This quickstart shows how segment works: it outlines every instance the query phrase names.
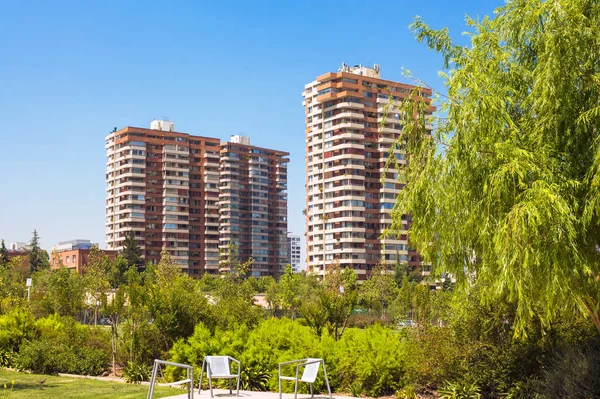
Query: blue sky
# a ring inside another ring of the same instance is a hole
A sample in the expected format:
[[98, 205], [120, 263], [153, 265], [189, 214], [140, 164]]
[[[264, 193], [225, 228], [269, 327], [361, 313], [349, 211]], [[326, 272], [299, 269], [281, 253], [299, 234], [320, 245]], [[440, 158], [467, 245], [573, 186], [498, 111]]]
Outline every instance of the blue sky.
[[174, 121], [176, 130], [226, 140], [232, 134], [250, 135], [252, 144], [291, 152], [289, 179], [289, 231], [304, 235], [304, 114], [301, 94], [304, 86], [320, 74], [336, 70], [341, 63], [367, 65], [380, 64], [383, 79], [402, 80], [402, 67], [437, 88], [443, 89], [443, 83], [437, 76], [442, 59], [413, 38], [407, 26], [418, 14], [433, 28], [449, 27], [452, 36], [464, 44], [465, 15], [483, 17], [502, 5], [503, 1], [328, 1], [168, 1], [56, 1], [0, 0], [0, 170], [3, 177], [0, 193], [0, 237], [8, 241], [28, 241], [34, 228], [38, 230], [44, 249], [63, 239], [86, 238], [104, 245], [105, 164], [104, 137], [113, 127], [148, 126], [153, 118], [167, 117]]

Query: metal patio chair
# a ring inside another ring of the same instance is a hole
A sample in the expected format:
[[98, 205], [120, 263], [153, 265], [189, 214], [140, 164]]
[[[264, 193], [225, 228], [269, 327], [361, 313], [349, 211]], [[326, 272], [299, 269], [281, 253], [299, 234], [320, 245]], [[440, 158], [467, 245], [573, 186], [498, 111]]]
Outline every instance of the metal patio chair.
[[[241, 367], [241, 363], [237, 360], [229, 356], [205, 356], [203, 361], [198, 393], [201, 394], [202, 380], [205, 370], [208, 378], [211, 397], [214, 397], [213, 393], [212, 378], [229, 379], [229, 386], [230, 394], [232, 394], [232, 388], [231, 379], [237, 379], [237, 396], [239, 396], [240, 377]], [[232, 374], [230, 367], [231, 362], [237, 363], [237, 374]]]
[[[321, 363], [323, 367], [323, 371], [330, 399], [332, 399], [332, 395], [326, 371], [324, 360], [315, 358], [306, 358], [287, 362], [279, 363], [279, 397], [282, 399], [282, 380], [289, 380], [295, 382], [294, 395], [294, 399], [297, 399], [298, 382], [302, 382], [309, 383], [310, 388], [311, 398], [314, 398], [313, 387], [313, 383], [315, 382]], [[282, 367], [287, 365], [295, 365], [295, 376], [286, 376], [282, 375]], [[302, 374], [300, 377], [300, 369], [303, 368]]]

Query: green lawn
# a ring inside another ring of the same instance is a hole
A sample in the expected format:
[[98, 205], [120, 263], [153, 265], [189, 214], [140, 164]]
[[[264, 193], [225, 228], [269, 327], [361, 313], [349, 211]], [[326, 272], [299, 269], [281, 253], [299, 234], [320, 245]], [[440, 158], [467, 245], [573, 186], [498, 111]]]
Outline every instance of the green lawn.
[[[89, 398], [98, 399], [120, 398], [127, 399], [145, 399], [149, 389], [149, 385], [138, 385], [78, 378], [61, 377], [35, 374], [29, 374], [0, 370], [0, 398], [21, 399], [55, 398], [68, 399], [85, 399]], [[163, 387], [156, 387], [154, 397], [158, 398], [183, 394], [186, 390]], [[14, 379], [13, 391], [9, 393], [11, 384]], [[39, 382], [45, 379], [44, 384]], [[8, 389], [3, 389], [5, 384]]]

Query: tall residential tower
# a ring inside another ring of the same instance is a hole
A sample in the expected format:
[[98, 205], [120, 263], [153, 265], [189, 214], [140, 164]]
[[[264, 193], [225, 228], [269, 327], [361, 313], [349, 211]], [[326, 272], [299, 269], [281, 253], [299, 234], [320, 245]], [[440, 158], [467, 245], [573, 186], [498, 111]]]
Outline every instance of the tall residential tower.
[[[307, 270], [321, 275], [327, 265], [337, 262], [343, 267], [352, 267], [361, 279], [366, 278], [372, 268], [381, 262], [391, 263], [402, 262], [414, 266], [420, 263], [419, 255], [407, 246], [408, 216], [403, 226], [403, 231], [398, 236], [388, 239], [381, 239], [382, 234], [391, 222], [390, 214], [402, 185], [398, 180], [395, 170], [384, 171], [391, 146], [399, 136], [402, 126], [398, 113], [398, 102], [405, 98], [416, 87], [405, 84], [381, 79], [379, 65], [372, 68], [360, 66], [350, 67], [343, 63], [338, 72], [321, 75], [314, 81], [306, 85], [303, 93], [306, 116], [306, 173]], [[394, 155], [400, 164], [405, 162], [405, 153], [400, 149], [394, 149]], [[420, 88], [422, 96], [431, 97], [431, 90]]]
[[254, 258], [253, 275], [278, 275], [285, 265], [286, 259], [287, 207], [287, 153], [250, 146], [248, 138], [245, 143], [221, 143], [219, 139], [197, 136], [174, 131], [173, 122], [154, 120], [150, 129], [131, 127], [112, 132], [106, 138], [107, 163], [106, 168], [107, 193], [106, 204], [106, 236], [107, 250], [121, 250], [126, 235], [132, 230], [142, 249], [145, 261], [157, 262], [162, 248], [166, 248], [180, 267], [192, 275], [219, 272], [219, 254], [230, 242], [239, 248], [240, 261], [244, 262], [249, 256]]

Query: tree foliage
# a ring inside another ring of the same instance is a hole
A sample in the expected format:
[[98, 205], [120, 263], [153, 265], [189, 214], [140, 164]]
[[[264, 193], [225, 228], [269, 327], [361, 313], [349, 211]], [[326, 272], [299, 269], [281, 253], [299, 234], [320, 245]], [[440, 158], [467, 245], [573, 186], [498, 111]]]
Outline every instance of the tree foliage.
[[0, 266], [4, 266], [8, 264], [9, 259], [8, 258], [8, 253], [7, 249], [5, 245], [4, 239], [2, 239], [0, 247]]
[[133, 231], [130, 231], [126, 236], [123, 245], [123, 250], [121, 254], [126, 260], [129, 266], [129, 267], [134, 266], [139, 270], [143, 269], [144, 261], [142, 255], [142, 251], [136, 239]]
[[[517, 333], [524, 333], [527, 321], [538, 317], [547, 327], [557, 311], [576, 307], [590, 316], [600, 331], [599, 305], [600, 301], [600, 152], [598, 107], [600, 103], [600, 40], [600, 3], [590, 0], [513, 0], [496, 10], [494, 17], [481, 20], [466, 19], [472, 31], [470, 45], [462, 47], [452, 43], [447, 30], [432, 30], [418, 17], [412, 25], [416, 37], [444, 56], [447, 97], [442, 98], [439, 116], [430, 121], [424, 116], [431, 110], [429, 102], [416, 89], [403, 105], [406, 126], [398, 142], [410, 155], [410, 162], [401, 170], [406, 186], [399, 195], [393, 214], [392, 231], [401, 229], [401, 216], [412, 212], [411, 242], [438, 271], [448, 271], [458, 278], [458, 285], [463, 287], [474, 281], [480, 282], [484, 299], [501, 299], [516, 303]], [[428, 132], [427, 125], [434, 122], [434, 133]]]
[[41, 249], [39, 246], [39, 236], [36, 230], [34, 228], [32, 239], [31, 239], [28, 251], [29, 260], [30, 274], [40, 269], [43, 263], [42, 255], [41, 253]]

